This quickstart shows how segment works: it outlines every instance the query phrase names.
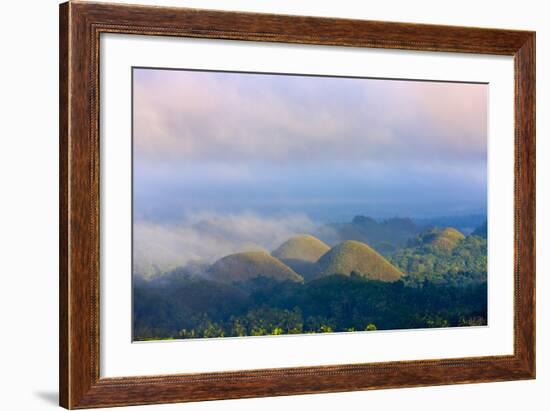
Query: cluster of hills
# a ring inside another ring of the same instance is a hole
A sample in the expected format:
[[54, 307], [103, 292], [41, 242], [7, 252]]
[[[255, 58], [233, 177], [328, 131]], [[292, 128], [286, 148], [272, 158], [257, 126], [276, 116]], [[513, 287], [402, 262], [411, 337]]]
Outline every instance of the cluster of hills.
[[[206, 274], [209, 279], [228, 284], [247, 281], [256, 277], [264, 277], [274, 280], [299, 282], [306, 282], [335, 274], [360, 276], [372, 280], [392, 282], [400, 279], [406, 274], [383, 255], [391, 248], [429, 246], [435, 251], [449, 253], [466, 238], [464, 234], [452, 227], [421, 229], [409, 219], [393, 219], [380, 222], [368, 217], [358, 216], [349, 225], [339, 225], [340, 232], [346, 239], [331, 246], [313, 235], [305, 234], [292, 237], [270, 253], [263, 251], [246, 252], [231, 254], [220, 259], [207, 269]], [[483, 230], [487, 228], [486, 225], [478, 227], [473, 234], [483, 236]]]
[[270, 254], [262, 251], [237, 253], [226, 256], [215, 262], [207, 271], [208, 277], [213, 280], [226, 283], [244, 282], [257, 277], [265, 277], [275, 280], [300, 282], [309, 281], [334, 274], [351, 275], [352, 273], [369, 279], [385, 281], [395, 281], [402, 277], [403, 273], [367, 244], [352, 240], [345, 241], [331, 248], [319, 239], [310, 235], [299, 235], [289, 239]]
[[382, 220], [377, 220], [371, 217], [359, 215], [353, 218], [351, 222], [326, 224], [317, 230], [317, 236], [326, 243], [333, 244], [348, 240], [354, 240], [366, 243], [380, 253], [387, 256], [399, 249], [409, 246], [411, 241], [418, 236], [435, 228], [439, 229], [452, 228], [464, 234], [474, 234], [486, 238], [487, 223], [485, 215], [471, 215], [456, 217], [441, 217], [429, 219], [393, 218]]
[[[429, 227], [422, 230], [411, 220], [406, 219], [378, 222], [367, 217], [358, 217], [348, 224], [356, 227], [348, 233], [362, 234], [360, 239], [343, 238], [338, 241], [325, 241], [318, 236], [303, 234], [291, 237], [271, 251], [252, 251], [229, 254], [210, 264], [187, 265], [149, 280], [137, 278], [134, 284], [133, 330], [135, 340], [167, 338], [206, 338], [230, 336], [267, 335], [306, 333], [485, 325], [487, 314], [487, 224], [482, 224], [468, 235], [452, 227]], [[395, 251], [382, 253], [378, 248], [382, 239], [395, 241]]]
[[[296, 235], [285, 241], [272, 251], [252, 251], [236, 253], [224, 256], [210, 265], [202, 263], [198, 265], [189, 264], [174, 270], [186, 275], [199, 275], [216, 282], [230, 284], [244, 282], [257, 277], [264, 277], [272, 280], [302, 283], [307, 282], [335, 274], [360, 276], [368, 279], [392, 282], [400, 279], [410, 273], [408, 267], [411, 262], [402, 262], [404, 254], [411, 254], [415, 249], [413, 256], [416, 261], [419, 248], [430, 246], [429, 252], [450, 253], [467, 238], [462, 232], [452, 227], [422, 227], [409, 218], [396, 218], [380, 221], [364, 216], [357, 216], [349, 223], [330, 224], [320, 227], [316, 232], [317, 236], [309, 234]], [[472, 231], [471, 236], [487, 238], [487, 225], [486, 221]], [[422, 249], [421, 253], [428, 256], [427, 251]]]

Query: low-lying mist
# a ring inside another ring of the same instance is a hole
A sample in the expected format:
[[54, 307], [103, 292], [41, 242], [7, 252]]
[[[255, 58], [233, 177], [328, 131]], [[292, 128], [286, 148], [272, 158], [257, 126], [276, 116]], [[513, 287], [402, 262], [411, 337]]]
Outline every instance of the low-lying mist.
[[169, 223], [156, 223], [145, 221], [134, 222], [133, 241], [134, 252], [133, 261], [134, 274], [146, 278], [171, 270], [177, 267], [194, 266], [196, 271], [203, 264], [209, 264], [226, 255], [238, 252], [263, 250], [270, 252], [291, 237], [295, 235], [315, 232], [318, 224], [305, 215], [297, 214], [265, 217], [251, 212], [228, 214], [222, 214], [211, 212], [205, 212], [186, 216], [181, 221]]

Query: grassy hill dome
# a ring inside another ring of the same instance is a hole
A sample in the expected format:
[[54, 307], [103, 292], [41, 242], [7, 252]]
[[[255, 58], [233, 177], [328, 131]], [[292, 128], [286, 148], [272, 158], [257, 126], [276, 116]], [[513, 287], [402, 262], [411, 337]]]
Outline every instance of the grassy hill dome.
[[260, 277], [266, 277], [282, 281], [288, 281], [303, 282], [303, 278], [298, 274], [286, 265], [266, 252], [260, 251], [254, 251], [252, 252], [247, 252], [232, 254], [222, 258], [213, 264], [208, 271], [209, 277], [216, 281], [227, 283], [246, 281], [253, 278]]
[[315, 262], [331, 248], [322, 241], [315, 237], [310, 235], [299, 235], [289, 239], [278, 248], [272, 252], [272, 256], [283, 260], [288, 259]]
[[348, 240], [334, 247], [320, 258], [318, 262], [322, 275], [340, 274], [349, 275], [354, 271], [370, 279], [392, 282], [399, 279], [404, 275], [401, 271], [390, 263], [381, 255], [366, 244], [358, 241]]
[[289, 239], [280, 246], [276, 250], [272, 252], [272, 256], [276, 257], [300, 275], [307, 281], [316, 278], [320, 273], [319, 267], [317, 263], [318, 259], [331, 249], [326, 243], [311, 235], [299, 235]]
[[433, 236], [429, 239], [428, 243], [438, 248], [443, 250], [450, 251], [455, 248], [458, 243], [466, 237], [459, 231], [451, 227], [447, 227], [447, 228], [434, 232]]

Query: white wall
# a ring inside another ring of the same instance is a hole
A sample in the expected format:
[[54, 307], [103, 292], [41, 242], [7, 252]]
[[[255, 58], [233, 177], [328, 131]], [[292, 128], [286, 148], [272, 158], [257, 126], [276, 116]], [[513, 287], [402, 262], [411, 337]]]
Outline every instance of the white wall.
[[[0, 194], [0, 275], [3, 281], [0, 291], [1, 316], [0, 331], [0, 375], [2, 390], [0, 409], [31, 410], [55, 409], [57, 400], [57, 269], [57, 160], [57, 104], [57, 0], [6, 1], [2, 6], [0, 85], [1, 116], [0, 121]], [[549, 216], [544, 211], [550, 209], [550, 186], [543, 177], [550, 175], [549, 140], [550, 122], [546, 113], [550, 113], [550, 14], [545, 8], [547, 2], [534, 0], [512, 1], [463, 1], [458, 2], [389, 0], [376, 2], [303, 0], [299, 2], [290, 0], [191, 0], [187, 1], [166, 0], [156, 3], [236, 10], [478, 26], [537, 30], [538, 184], [538, 224], [537, 247], [538, 260], [537, 309], [538, 335], [538, 379], [534, 381], [439, 387], [228, 401], [180, 405], [152, 406], [145, 409], [214, 410], [298, 409], [302, 408], [363, 410], [367, 406], [371, 409], [476, 410], [486, 408], [504, 410], [524, 408], [535, 410], [547, 409], [546, 401], [550, 387], [549, 351], [550, 341], [550, 305], [547, 300], [550, 290], [548, 244]]]

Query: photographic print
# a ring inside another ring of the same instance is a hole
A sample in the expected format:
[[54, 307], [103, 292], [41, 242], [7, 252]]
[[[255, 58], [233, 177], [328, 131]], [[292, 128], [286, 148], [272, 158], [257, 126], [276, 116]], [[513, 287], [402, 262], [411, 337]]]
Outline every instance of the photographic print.
[[69, 2], [59, 5], [59, 404], [69, 409], [153, 404], [533, 379], [536, 375], [536, 166], [536, 32], [530, 31], [133, 5]]
[[133, 237], [133, 341], [266, 336], [477, 326], [487, 326], [487, 84], [455, 82], [134, 67], [132, 73]]

